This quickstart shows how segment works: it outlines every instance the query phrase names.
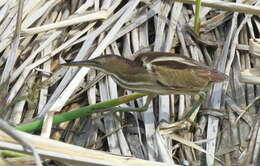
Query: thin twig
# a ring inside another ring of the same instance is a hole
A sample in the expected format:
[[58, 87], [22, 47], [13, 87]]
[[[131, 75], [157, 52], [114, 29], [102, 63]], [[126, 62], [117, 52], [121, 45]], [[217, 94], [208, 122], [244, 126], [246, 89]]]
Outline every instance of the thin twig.
[[254, 103], [258, 101], [260, 98], [260, 96], [258, 96], [249, 104], [248, 105], [244, 110], [243, 108], [243, 112], [241, 112], [235, 121], [235, 124], [237, 124], [237, 123], [240, 119], [249, 109], [250, 108], [254, 105]]

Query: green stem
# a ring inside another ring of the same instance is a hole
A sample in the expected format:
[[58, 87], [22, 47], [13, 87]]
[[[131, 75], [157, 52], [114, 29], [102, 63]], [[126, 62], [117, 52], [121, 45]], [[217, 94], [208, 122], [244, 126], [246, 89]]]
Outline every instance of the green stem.
[[[145, 96], [145, 94], [139, 93], [134, 93], [132, 94], [127, 96], [123, 96], [116, 99], [111, 100], [87, 106], [77, 109], [73, 111], [62, 113], [54, 116], [53, 122], [53, 126], [54, 125], [67, 121], [68, 121], [81, 117], [95, 113], [104, 112], [109, 110], [105, 109], [105, 111], [102, 111], [102, 108], [114, 107], [127, 102], [131, 100]], [[43, 120], [37, 120], [35, 121], [23, 124], [17, 126], [16, 129], [21, 131], [30, 132], [37, 130], [41, 128], [43, 123]], [[95, 109], [97, 110], [92, 110]]]
[[1, 150], [0, 153], [2, 156], [3, 157], [27, 157], [32, 155], [30, 155], [18, 152], [16, 152], [8, 150]]
[[198, 34], [199, 34], [200, 24], [200, 12], [201, 4], [201, 0], [196, 0], [195, 14], [194, 25], [194, 31]]

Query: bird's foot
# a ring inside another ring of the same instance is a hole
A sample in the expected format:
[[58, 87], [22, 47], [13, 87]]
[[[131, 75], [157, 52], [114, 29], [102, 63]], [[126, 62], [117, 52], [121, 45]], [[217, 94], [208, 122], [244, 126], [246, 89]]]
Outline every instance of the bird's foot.
[[184, 119], [182, 120], [190, 124], [188, 125], [189, 127], [187, 128], [191, 131], [197, 130], [201, 130], [200, 126], [195, 122], [191, 120], [188, 118], [189, 119]]
[[147, 110], [147, 108], [148, 107], [144, 106], [139, 108], [125, 107], [114, 107], [100, 108], [96, 108], [93, 110], [91, 111], [96, 112], [104, 112], [103, 115], [94, 117], [93, 119], [101, 119], [108, 116], [112, 116], [117, 120], [120, 122], [124, 122], [123, 121], [117, 113], [130, 112], [143, 112]]
[[109, 107], [99, 108], [101, 107], [97, 108], [93, 108], [92, 111], [93, 113], [97, 113], [108, 112], [112, 113], [121, 112], [119, 113], [124, 112], [143, 112], [147, 110], [147, 106], [144, 106], [139, 108], [127, 107]]
[[163, 131], [165, 133], [172, 133], [180, 131], [191, 131], [195, 130], [200, 129], [200, 128], [197, 123], [196, 123], [193, 121], [189, 119], [184, 119], [179, 121], [173, 122], [166, 122], [160, 123], [159, 127], [160, 131]]

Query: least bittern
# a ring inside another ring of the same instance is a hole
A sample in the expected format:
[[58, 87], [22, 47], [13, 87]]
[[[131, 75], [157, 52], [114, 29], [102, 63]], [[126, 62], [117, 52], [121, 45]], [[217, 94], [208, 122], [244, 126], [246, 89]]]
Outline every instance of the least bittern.
[[193, 59], [187, 57], [165, 52], [150, 52], [139, 54], [133, 61], [116, 55], [109, 55], [98, 57], [94, 59], [82, 61], [70, 62], [61, 65], [72, 66], [81, 66], [93, 68], [112, 76], [113, 79], [123, 88], [147, 94], [148, 96], [146, 103], [140, 110], [145, 111], [152, 99], [157, 94], [189, 94], [191, 95], [208, 90], [213, 83], [222, 81], [226, 79], [226, 75], [217, 71], [217, 70], [201, 64]]

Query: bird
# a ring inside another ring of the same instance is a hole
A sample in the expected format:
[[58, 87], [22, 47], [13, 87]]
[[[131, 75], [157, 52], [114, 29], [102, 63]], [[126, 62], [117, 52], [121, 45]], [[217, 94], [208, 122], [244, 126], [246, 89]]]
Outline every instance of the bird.
[[111, 76], [120, 87], [126, 89], [147, 94], [148, 96], [146, 103], [143, 107], [143, 111], [147, 108], [153, 97], [157, 95], [174, 94], [185, 94], [194, 95], [200, 92], [205, 92], [215, 83], [223, 81], [227, 79], [227, 76], [223, 73], [215, 69], [200, 63], [191, 58], [177, 54], [165, 52], [147, 52], [145, 53], [141, 53], [136, 56], [134, 60], [130, 60], [121, 56], [115, 55], [114, 54], [101, 56], [88, 60], [68, 62], [61, 64], [67, 66], [83, 66], [92, 68]]

